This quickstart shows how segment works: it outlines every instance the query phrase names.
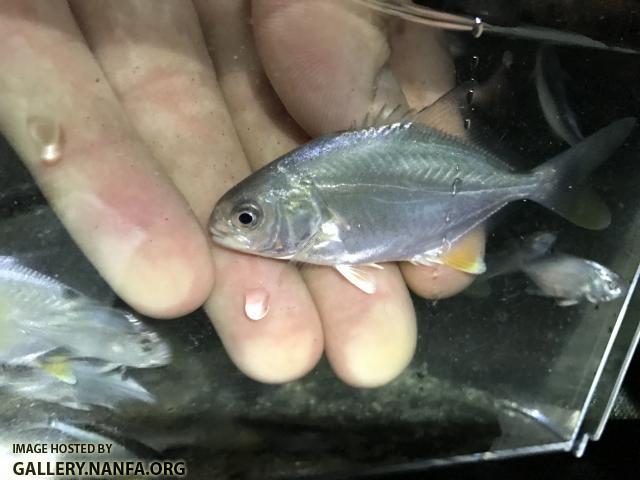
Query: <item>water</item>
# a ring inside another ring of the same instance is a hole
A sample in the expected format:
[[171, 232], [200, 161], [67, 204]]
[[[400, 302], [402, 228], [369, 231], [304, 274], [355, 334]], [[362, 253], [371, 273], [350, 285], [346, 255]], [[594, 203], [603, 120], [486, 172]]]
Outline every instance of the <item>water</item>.
[[42, 162], [46, 164], [53, 164], [60, 160], [62, 153], [63, 134], [61, 128], [56, 121], [50, 118], [38, 117], [28, 118], [27, 125], [35, 147], [39, 150], [39, 157]]
[[245, 313], [249, 319], [257, 321], [262, 319], [267, 315], [269, 308], [269, 296], [267, 291], [263, 289], [251, 289], [246, 292], [245, 297]]
[[[570, 447], [583, 414], [593, 423], [599, 420], [586, 407], [611, 331], [635, 331], [630, 325], [617, 323], [621, 302], [561, 309], [551, 300], [526, 294], [527, 280], [520, 275], [494, 280], [488, 297], [460, 295], [434, 303], [412, 296], [418, 322], [416, 351], [410, 366], [388, 385], [373, 389], [354, 389], [337, 378], [326, 358], [301, 379], [278, 386], [251, 381], [230, 361], [225, 345], [245, 371], [247, 356], [259, 356], [266, 376], [286, 362], [303, 362], [313, 355], [296, 351], [342, 329], [351, 342], [364, 332], [374, 341], [374, 325], [363, 322], [356, 294], [341, 306], [347, 319], [311, 337], [294, 337], [305, 325], [284, 323], [298, 310], [298, 303], [284, 303], [278, 292], [287, 275], [280, 275], [282, 264], [261, 288], [239, 285], [245, 260], [234, 257], [225, 273], [215, 278], [216, 307], [228, 300], [230, 319], [214, 318], [220, 338], [202, 309], [173, 321], [150, 321], [170, 343], [176, 358], [169, 367], [127, 372], [159, 399], [152, 405], [130, 403], [116, 413], [99, 408], [86, 412], [14, 396], [0, 388], [2, 432], [16, 431], [36, 418], [48, 418], [88, 426], [109, 438], [128, 439], [137, 455], [187, 459], [190, 478], [258, 477], [357, 471], [456, 462], [463, 456], [480, 454], [485, 458]], [[200, 72], [166, 90], [159, 88], [148, 102], [129, 104], [132, 119], [150, 109], [152, 117], [121, 133], [122, 118], [105, 115], [99, 128], [90, 131], [91, 121], [77, 115], [21, 120], [0, 121], [9, 138], [27, 138], [44, 164], [60, 163], [47, 171], [52, 186], [73, 186], [86, 177], [106, 181], [115, 170], [129, 211], [135, 213], [135, 228], [152, 230], [154, 244], [169, 238], [186, 236], [185, 231], [158, 227], [176, 219], [178, 208], [153, 208], [169, 196], [162, 183], [165, 175], [173, 175], [175, 185], [192, 186], [184, 196], [204, 218], [219, 192], [211, 192], [223, 177], [227, 188], [247, 173], [232, 162], [237, 142], [252, 159], [273, 157], [307, 138], [278, 102], [268, 100], [264, 116], [257, 115], [241, 130], [242, 115], [235, 115], [235, 128], [207, 99], [210, 78]], [[551, 132], [539, 108], [531, 76], [538, 43], [489, 35], [482, 27], [500, 12], [465, 12], [471, 19], [481, 16], [473, 31], [446, 36], [458, 84], [475, 77], [482, 84], [503, 65], [507, 67], [489, 101], [470, 91], [468, 98], [485, 122], [466, 119], [463, 127], [472, 133], [485, 125], [503, 147], [516, 152], [512, 165], [526, 170], [566, 148]], [[92, 239], [101, 234], [101, 219], [88, 217], [86, 235], [71, 238], [15, 155], [6, 144], [0, 155], [0, 255], [11, 255], [105, 304], [127, 308], [77, 247], [77, 241], [92, 255]], [[530, 202], [514, 205], [499, 215], [490, 230], [488, 252], [499, 252], [510, 240], [539, 229], [558, 233], [558, 249], [601, 262], [631, 281], [640, 256], [638, 233], [638, 138], [638, 134], [591, 178], [613, 212], [613, 224], [602, 233], [579, 229]], [[622, 116], [640, 115], [640, 58], [603, 51], [561, 48], [557, 52], [569, 79], [569, 99], [586, 134]], [[256, 102], [241, 103], [232, 94], [246, 88], [264, 95], [270, 80], [283, 97], [282, 71], [275, 69], [246, 83], [236, 73], [247, 57], [230, 52], [231, 68], [218, 56], [213, 61], [229, 108], [237, 114]], [[602, 12], [584, 13], [595, 22], [600, 15], [627, 29], [600, 39], [640, 46], [640, 40], [623, 12]], [[158, 100], [196, 90], [196, 100], [180, 97], [181, 112], [190, 122], [167, 123], [171, 117]], [[141, 188], [128, 188], [147, 168], [136, 160], [151, 154], [164, 162], [149, 169], [152, 178]], [[600, 30], [567, 14], [566, 25], [598, 39]], [[288, 105], [303, 127], [317, 135], [323, 130], [292, 104]], [[266, 130], [272, 117], [280, 119], [279, 128], [294, 125], [292, 130], [269, 130], [268, 138], [251, 144], [252, 135]], [[127, 135], [157, 139], [133, 151], [121, 148]], [[181, 268], [176, 265], [165, 292], [185, 288]], [[168, 264], [182, 252], [167, 243], [157, 263]], [[531, 9], [520, 16], [542, 22], [545, 18], [538, 4], [523, 3]], [[367, 358], [378, 369], [392, 339]], [[299, 98], [314, 98], [321, 84], [300, 86]], [[383, 75], [377, 93], [391, 96], [395, 84]], [[66, 177], [54, 177], [70, 158], [78, 165]], [[163, 35], [146, 39], [162, 53], [168, 47]], [[343, 70], [333, 69], [322, 81], [343, 79]], [[315, 106], [324, 109], [339, 92], [332, 91]], [[350, 90], [341, 100], [345, 110], [358, 94]], [[270, 267], [263, 263], [248, 274], [257, 279]], [[144, 64], [122, 68], [136, 79]], [[447, 277], [436, 267], [428, 275], [435, 282]], [[66, 212], [65, 221], [74, 221], [68, 204], [62, 201], [58, 207]], [[119, 147], [97, 158], [101, 144]], [[392, 334], [395, 310], [384, 310]], [[207, 154], [195, 169], [188, 166], [204, 150]], [[77, 157], [79, 138], [91, 147]], [[457, 198], [462, 185], [455, 181], [450, 195]], [[207, 262], [193, 262], [192, 270], [207, 269]], [[281, 348], [271, 348], [268, 339], [281, 339]], [[108, 201], [120, 189], [101, 191]], [[313, 22], [328, 30], [337, 22]], [[339, 66], [362, 65], [357, 57]], [[336, 230], [328, 223], [323, 233], [334, 236]], [[292, 46], [305, 44], [303, 30]], [[72, 101], [82, 90], [76, 89], [64, 98]], [[119, 252], [98, 252], [112, 260]], [[227, 261], [214, 252], [216, 266]], [[608, 364], [609, 378], [614, 378], [617, 370]], [[170, 18], [169, 6], [157, 20]], [[606, 387], [595, 392], [606, 401]], [[225, 147], [213, 155], [211, 144]], [[204, 124], [200, 115], [217, 120]], [[341, 44], [339, 52], [348, 52], [348, 44]], [[176, 137], [189, 138], [186, 147]], [[335, 293], [336, 302], [347, 294]], [[147, 281], [158, 280], [151, 271]], [[142, 252], [154, 246], [145, 242]]]

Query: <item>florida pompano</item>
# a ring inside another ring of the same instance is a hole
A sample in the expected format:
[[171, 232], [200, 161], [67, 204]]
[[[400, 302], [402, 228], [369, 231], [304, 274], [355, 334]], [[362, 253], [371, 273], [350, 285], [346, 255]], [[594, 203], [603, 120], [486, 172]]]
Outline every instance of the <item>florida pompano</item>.
[[440, 131], [444, 112], [459, 114], [458, 105], [473, 85], [468, 83], [444, 96], [433, 105], [417, 113], [398, 117], [396, 112], [364, 124], [360, 129], [322, 136], [286, 154], [252, 174], [226, 193], [215, 206], [209, 223], [214, 242], [229, 248], [257, 255], [335, 267], [350, 281], [369, 294], [376, 289], [363, 266], [392, 261], [408, 261], [421, 265], [444, 264], [476, 275], [484, 271], [482, 242], [472, 236], [480, 224], [510, 202], [526, 199], [538, 202], [581, 227], [596, 229], [606, 228], [610, 220], [609, 210], [591, 189], [581, 184], [586, 176], [622, 144], [636, 124], [636, 119], [627, 118], [613, 122], [530, 172], [518, 173], [510, 170], [502, 159], [475, 144], [464, 136]]

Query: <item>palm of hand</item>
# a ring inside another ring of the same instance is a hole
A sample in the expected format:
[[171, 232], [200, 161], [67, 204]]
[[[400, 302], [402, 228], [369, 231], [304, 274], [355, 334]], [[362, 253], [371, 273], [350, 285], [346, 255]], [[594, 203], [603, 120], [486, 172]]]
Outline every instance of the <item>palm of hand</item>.
[[[395, 377], [409, 363], [416, 343], [416, 319], [405, 282], [421, 296], [449, 296], [469, 284], [469, 276], [448, 269], [389, 264], [376, 273], [377, 294], [368, 296], [349, 285], [334, 270], [320, 266], [298, 270], [282, 262], [237, 253], [210, 245], [203, 228], [218, 197], [247, 174], [317, 134], [347, 128], [369, 110], [407, 102], [413, 108], [428, 104], [452, 85], [452, 64], [439, 36], [428, 29], [401, 24], [385, 25], [372, 13], [345, 2], [256, 0], [251, 4], [234, 0], [199, 0], [195, 2], [98, 1], [43, 2], [11, 0], [0, 6], [0, 31], [6, 40], [1, 47], [3, 92], [0, 96], [0, 127], [27, 164], [71, 234], [118, 294], [141, 312], [164, 318], [186, 313], [204, 304], [233, 361], [249, 376], [265, 382], [287, 381], [310, 371], [324, 350], [337, 374], [351, 385], [380, 386]], [[28, 126], [33, 117], [55, 119], [62, 127], [64, 140], [62, 160], [53, 166], [42, 162]], [[245, 294], [257, 288], [269, 293], [269, 314], [263, 321], [250, 322], [244, 314]]]

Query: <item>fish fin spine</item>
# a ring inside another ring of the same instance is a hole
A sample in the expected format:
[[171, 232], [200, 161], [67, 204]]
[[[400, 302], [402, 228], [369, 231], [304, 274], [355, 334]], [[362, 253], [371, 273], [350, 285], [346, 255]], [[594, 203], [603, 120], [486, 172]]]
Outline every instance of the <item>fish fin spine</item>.
[[367, 266], [343, 265], [336, 265], [335, 268], [343, 277], [353, 285], [362, 291], [367, 294], [374, 294], [376, 291], [376, 284], [375, 279], [371, 272], [367, 270]]

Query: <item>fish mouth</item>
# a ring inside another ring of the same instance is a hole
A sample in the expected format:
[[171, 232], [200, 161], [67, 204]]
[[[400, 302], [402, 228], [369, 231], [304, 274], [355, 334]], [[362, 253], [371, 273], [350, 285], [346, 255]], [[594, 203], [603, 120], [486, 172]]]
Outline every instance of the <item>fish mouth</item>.
[[231, 233], [230, 229], [214, 225], [210, 225], [209, 230], [213, 240], [216, 244], [236, 250], [246, 250], [249, 246], [249, 239], [243, 236]]
[[225, 236], [223, 231], [218, 229], [214, 226], [210, 226], [209, 230], [213, 239], [221, 239]]

